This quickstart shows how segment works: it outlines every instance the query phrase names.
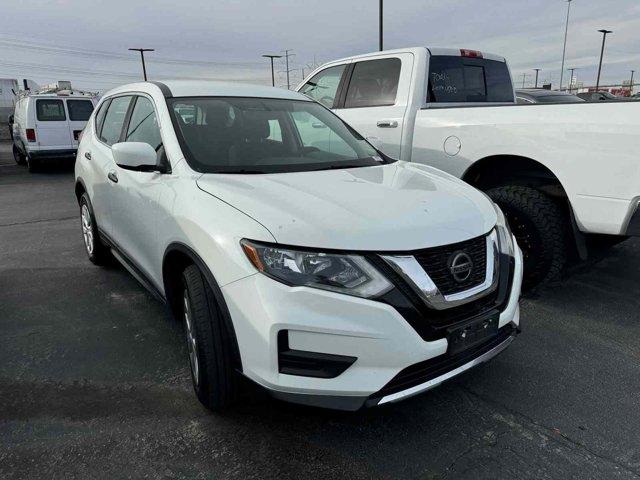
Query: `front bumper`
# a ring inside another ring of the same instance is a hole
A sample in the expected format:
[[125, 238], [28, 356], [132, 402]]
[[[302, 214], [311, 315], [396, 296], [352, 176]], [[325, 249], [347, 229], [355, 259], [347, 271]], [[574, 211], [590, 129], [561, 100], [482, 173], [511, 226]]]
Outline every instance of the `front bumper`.
[[[269, 390], [274, 396], [297, 403], [349, 410], [355, 410], [365, 405], [375, 405], [396, 401], [429, 389], [500, 353], [513, 339], [519, 324], [519, 300], [522, 274], [522, 255], [518, 248], [513, 262], [508, 295], [499, 313], [499, 334], [504, 336], [498, 344], [477, 352], [470, 357], [453, 358], [447, 355], [447, 338], [425, 339], [396, 308], [385, 302], [364, 299], [306, 287], [289, 287], [259, 273], [229, 284], [222, 289], [233, 321], [241, 355], [244, 375]], [[355, 362], [334, 378], [322, 378], [281, 373], [278, 365], [279, 351], [278, 335], [283, 330], [288, 331], [288, 347], [297, 351], [318, 352], [343, 357], [356, 357]], [[385, 388], [407, 369], [433, 361], [448, 360], [436, 369], [430, 367], [409, 386], [401, 390], [393, 388], [385, 395]]]

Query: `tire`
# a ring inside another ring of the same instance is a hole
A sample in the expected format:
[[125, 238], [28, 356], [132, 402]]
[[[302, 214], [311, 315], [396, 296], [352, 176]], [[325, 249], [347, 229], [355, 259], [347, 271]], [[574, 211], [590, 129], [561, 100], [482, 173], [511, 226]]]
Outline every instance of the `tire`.
[[529, 290], [539, 285], [559, 280], [561, 273], [566, 262], [567, 250], [567, 233], [568, 223], [561, 209], [548, 196], [533, 188], [522, 186], [507, 186], [490, 189], [487, 194], [503, 211], [523, 253], [524, 272], [523, 285], [523, 290]]
[[228, 329], [213, 291], [197, 266], [191, 264], [183, 271], [182, 311], [194, 391], [202, 404], [212, 411], [218, 411], [235, 403], [239, 395], [239, 379], [235, 368], [238, 364], [236, 359], [235, 338]]
[[85, 250], [90, 261], [96, 265], [105, 265], [110, 262], [111, 256], [109, 248], [101, 242], [94, 213], [87, 193], [85, 191], [80, 198], [80, 213], [81, 225]]
[[16, 164], [21, 165], [25, 164], [26, 160], [25, 156], [22, 154], [15, 144], [13, 146], [13, 156], [16, 163]]
[[26, 162], [28, 170], [30, 173], [34, 173], [38, 171], [39, 169], [39, 161], [29, 155], [26, 155]]

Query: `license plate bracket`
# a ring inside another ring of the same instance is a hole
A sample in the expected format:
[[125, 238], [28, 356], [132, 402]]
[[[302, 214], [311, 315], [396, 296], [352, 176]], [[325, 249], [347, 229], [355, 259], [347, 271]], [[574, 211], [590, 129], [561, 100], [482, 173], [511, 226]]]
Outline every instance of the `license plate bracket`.
[[485, 341], [498, 333], [499, 315], [497, 312], [496, 314], [471, 322], [460, 327], [449, 329], [447, 337], [448, 341], [448, 352], [451, 356]]

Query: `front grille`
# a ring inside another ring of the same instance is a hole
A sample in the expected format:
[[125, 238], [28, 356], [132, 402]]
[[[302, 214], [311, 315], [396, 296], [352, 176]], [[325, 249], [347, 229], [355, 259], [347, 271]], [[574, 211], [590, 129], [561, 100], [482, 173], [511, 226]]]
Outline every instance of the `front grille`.
[[372, 400], [377, 400], [385, 396], [405, 390], [421, 384], [454, 370], [491, 350], [505, 341], [510, 336], [515, 334], [515, 329], [511, 323], [501, 328], [496, 335], [483, 343], [454, 355], [445, 354], [413, 365], [406, 368], [400, 372], [387, 384], [382, 389], [372, 396]]
[[[443, 295], [449, 295], [464, 291], [482, 284], [485, 280], [487, 255], [486, 235], [481, 237], [458, 243], [418, 251], [414, 253], [415, 258], [433, 281]], [[472, 270], [468, 278], [461, 280], [455, 278], [451, 270], [451, 262], [459, 252], [464, 252], [472, 259]]]

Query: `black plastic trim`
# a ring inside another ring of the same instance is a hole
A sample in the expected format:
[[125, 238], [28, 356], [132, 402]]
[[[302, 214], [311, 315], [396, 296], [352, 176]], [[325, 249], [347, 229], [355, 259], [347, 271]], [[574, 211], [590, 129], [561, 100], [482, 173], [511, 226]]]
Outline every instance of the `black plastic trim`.
[[75, 157], [77, 153], [77, 149], [63, 149], [59, 150], [31, 150], [26, 153], [32, 158], [68, 158]]
[[351, 411], [356, 411], [362, 408], [367, 400], [366, 396], [344, 396], [324, 395], [302, 394], [271, 390], [267, 390], [270, 395], [277, 399], [292, 403], [315, 407], [325, 408], [334, 410]]
[[631, 236], [640, 236], [640, 209], [636, 205], [636, 209], [630, 218], [626, 228], [624, 235]]
[[165, 98], [172, 98], [173, 96], [172, 92], [171, 91], [167, 85], [161, 82], [157, 81], [150, 81], [148, 82], [158, 87]]

